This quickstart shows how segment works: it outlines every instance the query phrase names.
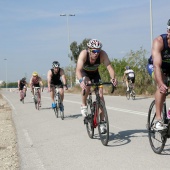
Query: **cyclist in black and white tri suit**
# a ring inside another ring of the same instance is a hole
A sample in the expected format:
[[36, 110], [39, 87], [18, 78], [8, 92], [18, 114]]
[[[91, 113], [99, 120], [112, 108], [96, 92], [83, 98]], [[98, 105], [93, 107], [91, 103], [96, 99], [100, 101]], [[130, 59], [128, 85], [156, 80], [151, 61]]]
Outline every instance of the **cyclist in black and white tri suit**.
[[129, 91], [129, 80], [133, 81], [132, 82], [133, 88], [134, 89], [135, 78], [135, 74], [134, 71], [129, 67], [131, 66], [126, 66], [125, 69], [126, 69], [124, 73], [123, 79], [123, 83], [125, 78], [126, 78], [126, 83], [127, 91]]

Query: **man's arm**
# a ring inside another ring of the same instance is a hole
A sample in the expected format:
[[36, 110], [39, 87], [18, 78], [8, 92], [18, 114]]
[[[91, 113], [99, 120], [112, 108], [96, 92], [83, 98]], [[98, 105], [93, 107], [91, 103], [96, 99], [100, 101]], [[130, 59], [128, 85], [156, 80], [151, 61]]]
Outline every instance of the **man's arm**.
[[20, 86], [20, 80], [18, 80], [18, 90]]
[[83, 67], [83, 65], [85, 61], [86, 55], [87, 54], [86, 50], [83, 50], [80, 54], [78, 58], [76, 70], [76, 75], [79, 81], [80, 80], [84, 77], [82, 77], [82, 72], [81, 74]]
[[44, 87], [43, 82], [41, 77], [39, 77], [39, 83], [42, 89], [43, 92]]
[[32, 89], [32, 78], [31, 76], [29, 83], [29, 84]]
[[164, 83], [162, 75], [161, 67], [162, 63], [162, 59], [161, 52], [163, 48], [163, 41], [161, 37], [156, 38], [153, 42], [152, 51], [153, 64], [154, 68], [154, 72], [155, 80], [160, 90], [160, 92], [165, 93], [166, 93], [166, 90], [167, 88]]
[[62, 79], [63, 85], [66, 85], [67, 83], [65, 74], [63, 69], [60, 69], [60, 75]]
[[111, 80], [112, 79], [115, 79], [115, 73], [113, 67], [112, 68], [111, 63], [106, 52], [102, 50], [101, 53], [101, 62], [106, 66], [108, 71], [110, 75]]
[[125, 70], [123, 77], [123, 82], [126, 76], [126, 72]]
[[49, 70], [47, 74], [47, 78], [48, 90], [50, 90], [50, 87], [52, 74], [51, 70]]

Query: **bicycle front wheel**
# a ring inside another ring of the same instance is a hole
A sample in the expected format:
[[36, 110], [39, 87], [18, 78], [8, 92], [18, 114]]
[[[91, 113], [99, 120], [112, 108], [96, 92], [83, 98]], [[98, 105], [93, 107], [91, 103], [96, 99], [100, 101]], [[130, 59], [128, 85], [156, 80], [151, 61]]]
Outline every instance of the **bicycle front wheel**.
[[64, 107], [62, 103], [60, 103], [60, 108], [59, 106], [60, 112], [60, 116], [63, 121], [64, 119]]
[[58, 119], [58, 107], [57, 105], [54, 109], [53, 107], [55, 115]]
[[35, 108], [38, 109], [38, 100], [37, 95], [34, 95], [34, 100]]
[[[100, 103], [98, 107], [96, 107], [98, 113], [97, 114], [98, 128], [99, 134], [102, 144], [106, 146], [108, 144], [109, 138], [109, 122], [106, 108], [104, 103], [101, 99], [100, 102]], [[102, 113], [99, 114], [99, 110], [101, 112], [102, 110]]]
[[155, 99], [151, 104], [149, 109], [148, 116], [147, 126], [148, 130], [148, 135], [150, 144], [152, 149], [155, 153], [160, 154], [164, 148], [167, 138], [165, 134], [165, 131], [162, 131], [154, 130], [154, 123], [156, 120], [156, 114]]
[[88, 107], [87, 117], [85, 117], [84, 121], [86, 125], [86, 129], [89, 137], [92, 139], [94, 135], [94, 131], [93, 120], [93, 110], [91, 110], [91, 104], [92, 106], [91, 101], [88, 101], [87, 99], [87, 109]]

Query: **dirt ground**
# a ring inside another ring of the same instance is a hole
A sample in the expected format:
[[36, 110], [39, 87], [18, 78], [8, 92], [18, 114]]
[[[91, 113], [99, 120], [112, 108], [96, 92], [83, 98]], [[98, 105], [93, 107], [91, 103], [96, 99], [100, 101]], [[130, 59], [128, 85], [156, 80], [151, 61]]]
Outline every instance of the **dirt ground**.
[[18, 155], [16, 134], [15, 127], [13, 123], [12, 116], [12, 111], [5, 99], [4, 100], [1, 94], [0, 95], [0, 170], [19, 170], [19, 159]]

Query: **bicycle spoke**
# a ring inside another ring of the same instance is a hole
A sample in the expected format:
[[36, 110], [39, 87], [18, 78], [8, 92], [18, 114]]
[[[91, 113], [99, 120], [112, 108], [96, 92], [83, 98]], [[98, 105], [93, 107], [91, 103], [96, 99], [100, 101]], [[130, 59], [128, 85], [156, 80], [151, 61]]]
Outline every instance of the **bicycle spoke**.
[[106, 146], [108, 144], [109, 138], [109, 122], [107, 112], [105, 105], [101, 99], [98, 112], [102, 111], [103, 115], [102, 115], [98, 113], [97, 120], [98, 118], [98, 128], [99, 134], [102, 144]]
[[166, 131], [158, 131], [154, 130], [154, 122], [156, 121], [156, 117], [155, 114], [156, 116], [155, 100], [151, 103], [148, 114], [148, 123], [147, 121], [148, 127], [148, 131], [149, 141], [152, 149], [155, 153], [160, 154], [164, 148], [166, 141], [167, 138], [164, 132]]
[[84, 122], [86, 125], [87, 132], [89, 137], [92, 138], [93, 138], [94, 134], [93, 118], [93, 111], [91, 105], [92, 105], [91, 101], [92, 103], [92, 100], [89, 100], [87, 103], [88, 110], [88, 114], [86, 118], [85, 117]]

